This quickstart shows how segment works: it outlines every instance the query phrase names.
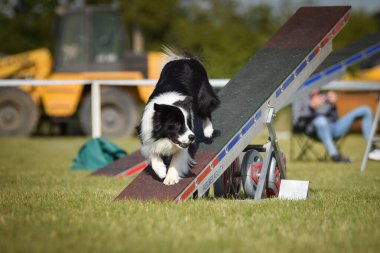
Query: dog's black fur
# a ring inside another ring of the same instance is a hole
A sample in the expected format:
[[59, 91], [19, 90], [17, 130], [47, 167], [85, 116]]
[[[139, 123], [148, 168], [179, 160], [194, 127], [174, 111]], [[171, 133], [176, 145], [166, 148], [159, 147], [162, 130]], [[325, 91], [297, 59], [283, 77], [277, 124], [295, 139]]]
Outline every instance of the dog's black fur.
[[[155, 89], [149, 98], [148, 103], [156, 97], [167, 92], [177, 92], [188, 97], [183, 101], [179, 101], [174, 104], [181, 107], [191, 112], [187, 120], [189, 129], [193, 130], [194, 126], [190, 125], [194, 118], [191, 118], [191, 115], [198, 116], [203, 120], [207, 118], [211, 119], [212, 112], [219, 106], [220, 102], [209, 82], [206, 70], [199, 61], [193, 58], [187, 58], [168, 62], [163, 69]], [[183, 134], [185, 130], [184, 125], [184, 120], [183, 115], [177, 107], [166, 105], [154, 104], [155, 114], [153, 117], [153, 137], [156, 141], [161, 138], [168, 138], [175, 141], [175, 135]], [[135, 128], [140, 136], [140, 125]]]
[[[191, 58], [189, 59], [181, 59], [172, 61], [166, 64], [161, 73], [161, 75], [156, 87], [149, 100], [150, 100], [159, 95], [166, 92], [172, 92], [174, 91], [184, 95], [191, 99], [185, 101], [185, 105], [187, 106], [191, 105], [194, 115], [198, 116], [202, 119], [209, 118], [211, 119], [211, 114], [218, 106], [220, 102], [209, 82], [206, 70], [204, 68], [198, 60]], [[192, 99], [192, 103], [188, 103], [191, 101]]]
[[[141, 151], [151, 164], [153, 169], [160, 178], [165, 178], [164, 184], [171, 185], [178, 182], [179, 176], [183, 176], [189, 173], [191, 168], [194, 163], [191, 148], [189, 149], [195, 141], [194, 126], [194, 118], [199, 117], [203, 122], [203, 131], [205, 137], [210, 138], [213, 132], [213, 127], [211, 121], [211, 113], [217, 108], [220, 103], [208, 80], [207, 72], [199, 61], [193, 58], [183, 57], [169, 62], [164, 66], [157, 84], [147, 103], [141, 123], [137, 129], [142, 145]], [[166, 172], [161, 158], [166, 156], [172, 157], [170, 164], [171, 169]]]

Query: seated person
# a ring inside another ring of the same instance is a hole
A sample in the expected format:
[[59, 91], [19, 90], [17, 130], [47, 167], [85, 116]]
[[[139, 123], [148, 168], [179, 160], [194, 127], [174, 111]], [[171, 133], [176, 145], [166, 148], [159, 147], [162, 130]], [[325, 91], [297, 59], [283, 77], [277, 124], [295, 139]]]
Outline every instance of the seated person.
[[[355, 120], [362, 118], [361, 129], [367, 143], [369, 139], [372, 123], [372, 112], [368, 106], [362, 106], [348, 113], [339, 119], [336, 106], [337, 97], [336, 93], [329, 91], [326, 95], [320, 91], [313, 91], [310, 95], [303, 98], [300, 98], [293, 102], [293, 125], [295, 130], [299, 132], [303, 132], [308, 135], [318, 139], [323, 143], [331, 159], [336, 162], [352, 162], [349, 158], [344, 156], [337, 151], [333, 140], [346, 134], [351, 128]], [[380, 150], [373, 146], [369, 155], [369, 159], [380, 161]]]

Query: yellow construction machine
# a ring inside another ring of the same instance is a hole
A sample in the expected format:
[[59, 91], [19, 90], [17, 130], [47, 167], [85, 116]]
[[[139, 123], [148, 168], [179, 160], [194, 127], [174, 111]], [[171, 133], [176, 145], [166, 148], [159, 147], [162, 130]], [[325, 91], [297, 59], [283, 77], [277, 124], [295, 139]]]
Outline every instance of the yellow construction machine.
[[[88, 6], [84, 8], [61, 11], [56, 28], [56, 34], [54, 52], [54, 61], [48, 49], [38, 49], [27, 52], [9, 56], [0, 57], [0, 79], [25, 79], [25, 86], [14, 88], [0, 88], [0, 136], [9, 135], [30, 135], [36, 128], [40, 119], [40, 111], [50, 119], [63, 120], [72, 118], [77, 115], [82, 129], [87, 134], [91, 134], [91, 111], [90, 87], [82, 84], [73, 85], [29, 86], [27, 79], [74, 80], [108, 80], [125, 79], [140, 80], [145, 78], [150, 79], [157, 79], [162, 68], [167, 60], [165, 56], [158, 52], [142, 53], [133, 53], [124, 49], [125, 41], [125, 34], [121, 14], [117, 9], [107, 6]], [[120, 136], [132, 133], [138, 117], [137, 106], [138, 102], [146, 102], [153, 89], [153, 86], [113, 87], [103, 86], [101, 92], [101, 106], [102, 134], [107, 136], [112, 135]]]

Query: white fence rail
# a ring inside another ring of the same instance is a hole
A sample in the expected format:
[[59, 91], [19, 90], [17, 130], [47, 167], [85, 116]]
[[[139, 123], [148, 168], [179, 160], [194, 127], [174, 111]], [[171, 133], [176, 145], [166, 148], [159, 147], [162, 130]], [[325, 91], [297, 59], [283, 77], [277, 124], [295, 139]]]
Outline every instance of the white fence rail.
[[[102, 85], [123, 86], [138, 86], [155, 85], [158, 81], [153, 79], [129, 80], [57, 80], [35, 79], [28, 80], [22, 79], [4, 79], [0, 81], [0, 87], [14, 87], [26, 85], [39, 86], [62, 85], [88, 84], [92, 84], [92, 83], [96, 82]], [[215, 87], [224, 87], [229, 80], [230, 79], [210, 79], [211, 85]]]
[[328, 84], [322, 87], [323, 90], [336, 90], [336, 91], [340, 90], [361, 91], [380, 91], [380, 81], [333, 81]]
[[[157, 80], [148, 79], [136, 80], [44, 80], [24, 80], [26, 79], [18, 80], [0, 80], [0, 87], [14, 87], [27, 85], [38, 86], [63, 85], [67, 85], [84, 84], [91, 85], [92, 127], [92, 137], [94, 138], [101, 137], [101, 97], [100, 86], [135, 86], [156, 85]], [[323, 89], [342, 90], [380, 90], [380, 82], [352, 81], [334, 81], [325, 86]], [[229, 79], [210, 79], [210, 82], [213, 87], [224, 87], [228, 83]]]
[[[40, 86], [63, 85], [73, 85], [84, 84], [91, 85], [91, 103], [92, 125], [92, 138], [101, 137], [101, 97], [100, 86], [138, 86], [155, 85], [157, 82], [157, 80], [148, 79], [136, 80], [44, 80], [46, 79], [41, 80], [35, 79], [31, 80], [27, 80], [23, 79], [19, 80], [14, 79], [12, 80], [0, 80], [0, 87], [13, 87], [29, 85], [34, 86]], [[224, 87], [229, 80], [227, 79], [211, 79], [210, 82], [213, 87]]]

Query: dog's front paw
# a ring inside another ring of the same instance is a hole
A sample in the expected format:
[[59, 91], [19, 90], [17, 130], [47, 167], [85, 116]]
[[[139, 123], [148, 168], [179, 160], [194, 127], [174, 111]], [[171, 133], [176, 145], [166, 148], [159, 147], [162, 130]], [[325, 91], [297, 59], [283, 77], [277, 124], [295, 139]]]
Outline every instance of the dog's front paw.
[[179, 177], [178, 172], [174, 169], [175, 170], [171, 169], [173, 170], [169, 171], [163, 183], [166, 185], [173, 185], [178, 183], [180, 178]]
[[161, 164], [152, 164], [152, 167], [155, 172], [160, 179], [164, 179], [166, 176], [167, 175], [166, 171], [166, 167], [163, 163]]
[[204, 135], [206, 138], [211, 138], [213, 134], [214, 130], [212, 125], [210, 125], [212, 124], [208, 125], [203, 129]]
[[163, 183], [166, 185], [173, 185], [178, 183], [179, 181], [179, 177], [166, 176], [166, 177]]
[[210, 118], [205, 118], [203, 121], [203, 132], [205, 137], [207, 138], [211, 138], [213, 134], [214, 130], [212, 123]]

